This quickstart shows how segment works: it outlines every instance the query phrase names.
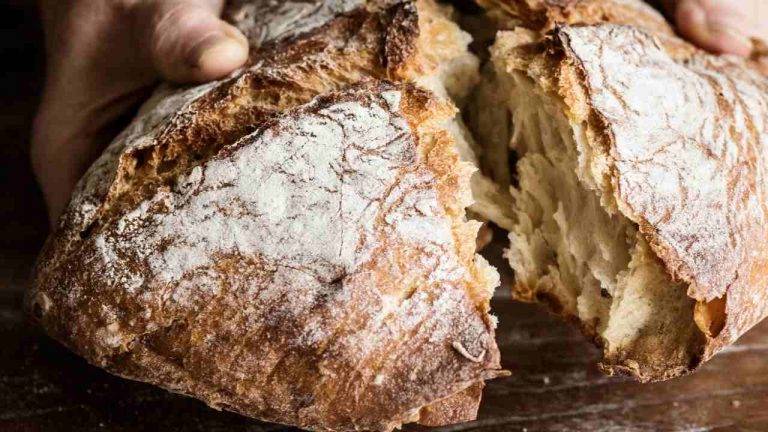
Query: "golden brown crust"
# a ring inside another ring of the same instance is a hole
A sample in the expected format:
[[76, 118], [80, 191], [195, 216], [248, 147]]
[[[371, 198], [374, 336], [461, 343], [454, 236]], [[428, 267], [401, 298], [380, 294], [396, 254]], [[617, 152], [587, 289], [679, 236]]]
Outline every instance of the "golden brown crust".
[[475, 420], [482, 396], [482, 392], [485, 385], [484, 383], [477, 383], [464, 391], [456, 394], [445, 400], [440, 403], [428, 406], [422, 409], [420, 413], [419, 424], [432, 427], [462, 423]]
[[455, 112], [450, 104], [412, 86], [381, 81], [414, 79], [409, 62], [417, 62], [418, 11], [412, 2], [401, 2], [381, 10], [355, 9], [305, 33], [278, 32], [280, 41], [266, 42], [252, 54], [249, 67], [227, 80], [190, 89], [162, 89], [84, 177], [60, 226], [47, 243], [38, 262], [27, 305], [48, 333], [93, 363], [119, 375], [152, 383], [202, 400], [214, 407], [314, 430], [387, 430], [422, 418], [431, 425], [474, 418], [483, 381], [499, 375], [499, 355], [488, 310], [495, 274], [474, 252], [478, 224], [465, 222], [469, 169], [459, 162], [451, 136], [441, 127]]
[[[307, 101], [315, 95], [341, 88], [365, 78], [405, 79], [396, 72], [405, 65], [389, 61], [416, 61], [411, 54], [419, 29], [400, 12], [407, 8], [414, 15], [413, 5], [406, 1], [380, 12], [357, 9], [307, 33], [296, 36], [288, 42], [272, 41], [252, 54], [249, 67], [227, 80], [189, 89], [162, 89], [146, 107], [145, 111], [93, 166], [80, 184], [70, 208], [61, 221], [62, 225], [74, 224], [81, 230], [90, 229], [90, 221], [112, 204], [125, 198], [129, 207], [135, 204], [134, 199], [116, 188], [114, 184], [129, 184], [131, 193], [146, 187], [153, 190], [153, 183], [162, 183], [162, 167], [166, 165], [188, 165], [207, 156], [225, 143], [252, 130], [253, 125], [269, 114]], [[226, 115], [220, 115], [223, 106], [227, 106]], [[89, 215], [83, 215], [83, 208], [88, 209]]]

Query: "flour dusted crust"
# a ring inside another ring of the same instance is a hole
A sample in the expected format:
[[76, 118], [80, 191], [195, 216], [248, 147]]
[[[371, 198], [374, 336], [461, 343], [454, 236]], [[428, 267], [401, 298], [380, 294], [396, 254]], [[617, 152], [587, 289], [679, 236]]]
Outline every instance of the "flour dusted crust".
[[[141, 109], [135, 121], [117, 138], [94, 164], [78, 185], [71, 203], [60, 223], [71, 231], [87, 229], [101, 212], [122, 194], [121, 186], [132, 176], [143, 182], [152, 181], [134, 173], [146, 167], [154, 171], [161, 163], [178, 163], [175, 158], [189, 158], [191, 152], [170, 151], [183, 146], [202, 153], [209, 147], [217, 148], [224, 142], [246, 133], [264, 115], [305, 102], [316, 95], [368, 78], [402, 78], [396, 70], [404, 66], [396, 61], [412, 60], [417, 31], [415, 6], [411, 3], [401, 3], [383, 12], [370, 12], [364, 9], [358, 9], [330, 21], [321, 28], [302, 34], [300, 29], [286, 29], [270, 35], [278, 39], [287, 34], [298, 35], [290, 44], [272, 41], [252, 55], [250, 67], [236, 73], [232, 78], [195, 87], [178, 89], [163, 85]], [[397, 53], [402, 58], [390, 60], [386, 53]], [[153, 150], [162, 148], [161, 155], [153, 155]], [[404, 37], [394, 38], [395, 32], [402, 33]]]
[[30, 311], [51, 335], [93, 363], [119, 375], [199, 398], [214, 407], [313, 430], [388, 430], [413, 421], [437, 426], [475, 418], [484, 381], [501, 374], [489, 301], [499, 276], [474, 251], [479, 223], [466, 221], [464, 208], [471, 203], [470, 165], [460, 161], [456, 148], [455, 109], [448, 100], [406, 82], [430, 82], [449, 97], [460, 91], [443, 69], [442, 81], [428, 78], [445, 63], [464, 65], [461, 43], [427, 55], [419, 52], [420, 37], [447, 35], [453, 30], [437, 5], [422, 1], [353, 9], [324, 23], [303, 12], [298, 27], [280, 26], [256, 32], [264, 43], [252, 53], [249, 66], [228, 79], [188, 89], [161, 88], [81, 180], [70, 206], [40, 255], [28, 301]]
[[[450, 19], [450, 12], [430, 0], [370, 3], [364, 8], [358, 7], [316, 28], [317, 23], [326, 21], [327, 7], [318, 6], [339, 2], [294, 2], [320, 5], [303, 13], [304, 19], [294, 22], [290, 13], [268, 1], [235, 2], [230, 5], [231, 12], [250, 5], [268, 5], [251, 25], [256, 29], [267, 20], [280, 28], [262, 32], [263, 46], [252, 55], [249, 66], [228, 79], [195, 87], [178, 89], [164, 84], [141, 109], [136, 119], [107, 149], [78, 184], [68, 209], [59, 222], [68, 233], [90, 229], [96, 218], [125, 195], [121, 187], [132, 178], [149, 184], [160, 179], [154, 173], [160, 165], [191, 164], [225, 142], [243, 134], [264, 115], [307, 101], [314, 96], [369, 78], [416, 82], [440, 95], [461, 102], [478, 78], [477, 60], [465, 50], [470, 40]], [[459, 130], [453, 130], [461, 155], [471, 155], [472, 151]], [[191, 148], [194, 152], [178, 151], [181, 147]], [[241, 18], [241, 28], [251, 20]], [[270, 10], [277, 15], [269, 19]]]
[[[497, 66], [516, 76], [519, 85], [530, 85], [534, 95], [548, 102], [553, 124], [567, 124], [578, 151], [571, 173], [584, 195], [582, 207], [598, 206], [601, 216], [580, 229], [578, 217], [567, 219], [568, 207], [557, 209], [553, 221], [568, 239], [545, 277], [519, 278], [515, 290], [517, 297], [548, 302], [563, 314], [578, 318], [585, 329], [605, 347], [604, 368], [609, 372], [630, 373], [645, 381], [665, 379], [690, 372], [766, 316], [768, 309], [765, 286], [768, 255], [763, 239], [768, 235], [765, 178], [768, 159], [768, 80], [748, 61], [706, 54], [633, 27], [604, 24], [595, 26], [561, 27], [543, 39], [537, 33], [524, 30], [501, 33], [494, 48]], [[534, 257], [536, 233], [526, 228], [537, 215], [529, 210], [512, 236], [509, 258], [517, 269], [540, 267], [554, 258]], [[592, 274], [582, 279], [578, 303], [569, 303], [568, 288], [572, 260], [584, 260], [577, 268]], [[530, 189], [536, 162], [543, 157], [533, 153], [521, 161], [522, 189]], [[599, 239], [613, 228], [619, 229], [613, 243]], [[606, 249], [589, 254], [591, 246], [619, 245]], [[556, 164], [558, 159], [548, 152], [549, 163]], [[583, 302], [588, 297], [597, 299], [587, 307]], [[591, 283], [597, 286], [596, 294], [589, 294]], [[589, 238], [578, 237], [578, 232], [590, 232]], [[554, 237], [542, 230], [549, 243]]]
[[259, 47], [266, 42], [292, 37], [309, 31], [321, 26], [341, 14], [369, 6], [374, 7], [380, 2], [366, 2], [366, 0], [264, 0], [260, 1], [246, 0], [229, 0], [226, 5], [223, 17], [244, 33], [249, 40], [251, 47]]

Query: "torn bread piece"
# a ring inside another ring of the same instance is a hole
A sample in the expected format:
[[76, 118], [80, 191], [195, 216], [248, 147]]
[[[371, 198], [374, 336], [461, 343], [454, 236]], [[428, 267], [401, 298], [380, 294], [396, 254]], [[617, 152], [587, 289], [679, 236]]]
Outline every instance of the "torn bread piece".
[[[675, 37], [672, 29], [666, 20], [659, 12], [642, 0], [478, 0], [484, 11], [481, 28], [492, 27], [498, 31], [522, 31], [530, 41], [544, 39], [547, 33], [558, 26], [575, 25], [581, 26], [608, 23], [638, 27], [665, 39], [668, 45], [679, 44], [679, 50], [693, 50], [691, 46]], [[482, 174], [500, 187], [503, 195], [516, 180], [516, 174], [513, 168], [516, 163], [516, 154], [509, 151], [508, 138], [512, 124], [505, 109], [496, 109], [504, 105], [508, 95], [498, 92], [500, 85], [493, 62], [485, 60], [480, 83], [475, 89], [475, 96], [464, 111], [475, 139], [481, 143], [480, 150], [476, 152]], [[505, 211], [502, 227], [511, 230], [508, 225], [514, 223], [515, 217]], [[502, 205], [509, 203], [514, 207], [514, 200], [508, 197]], [[492, 45], [496, 35], [494, 32], [494, 38], [485, 42], [488, 46]], [[472, 28], [476, 34], [478, 29]]]
[[762, 319], [768, 311], [766, 280], [768, 220], [765, 172], [768, 162], [768, 80], [744, 61], [666, 45], [664, 40], [632, 27], [605, 24], [595, 26], [561, 27], [543, 39], [538, 32], [523, 29], [500, 33], [492, 50], [493, 66], [486, 81], [497, 100], [477, 105], [478, 116], [506, 124], [482, 142], [504, 155], [497, 167], [501, 173], [509, 151], [517, 155], [515, 178], [510, 181], [515, 199], [517, 222], [510, 234], [509, 262], [516, 273], [515, 296], [524, 300], [548, 303], [553, 311], [576, 320], [604, 349], [602, 365], [607, 372], [629, 373], [644, 381], [664, 380], [690, 372]]
[[[249, 66], [225, 80], [182, 90], [163, 85], [82, 179], [65, 214], [40, 255], [27, 301], [29, 311], [50, 335], [93, 363], [121, 376], [150, 383], [203, 400], [211, 406], [261, 419], [322, 431], [391, 430], [405, 423], [448, 424], [475, 419], [484, 381], [501, 374], [489, 302], [499, 277], [475, 251], [479, 222], [467, 222], [464, 208], [471, 204], [470, 164], [459, 161], [460, 129], [453, 104], [445, 96], [461, 101], [473, 57], [465, 50], [468, 37], [450, 22], [449, 10], [424, 0], [355, 8], [329, 18], [300, 20], [255, 32], [262, 45], [252, 52]], [[445, 49], [426, 51], [422, 47], [439, 45]]]

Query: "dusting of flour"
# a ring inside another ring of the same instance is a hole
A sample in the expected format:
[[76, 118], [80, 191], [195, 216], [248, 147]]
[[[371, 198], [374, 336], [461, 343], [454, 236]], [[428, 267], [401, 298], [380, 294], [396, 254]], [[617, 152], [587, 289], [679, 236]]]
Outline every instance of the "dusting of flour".
[[366, 0], [269, 0], [255, 2], [251, 0], [236, 0], [228, 2], [225, 17], [245, 34], [248, 38], [251, 46], [258, 47], [266, 41], [284, 39], [317, 28], [338, 15], [365, 5]]
[[[385, 96], [389, 107], [377, 105], [366, 106], [357, 101], [340, 103], [308, 115], [280, 120], [275, 126], [243, 138], [230, 156], [219, 158], [196, 168], [178, 184], [178, 189], [163, 191], [119, 220], [113, 236], [98, 240], [103, 247], [105, 263], [109, 264], [113, 249], [124, 249], [123, 253], [138, 253], [136, 259], [147, 263], [152, 276], [164, 282], [176, 281], [195, 268], [211, 265], [217, 254], [237, 253], [258, 256], [310, 271], [321, 280], [330, 281], [368, 260], [375, 236], [373, 225], [381, 204], [378, 200], [394, 185], [399, 167], [415, 160], [414, 148], [406, 121], [401, 117], [392, 115], [389, 109], [399, 109], [399, 93], [391, 92]], [[408, 219], [400, 222], [403, 235], [420, 235], [413, 225], [420, 222]], [[153, 215], [158, 208], [166, 209]]]

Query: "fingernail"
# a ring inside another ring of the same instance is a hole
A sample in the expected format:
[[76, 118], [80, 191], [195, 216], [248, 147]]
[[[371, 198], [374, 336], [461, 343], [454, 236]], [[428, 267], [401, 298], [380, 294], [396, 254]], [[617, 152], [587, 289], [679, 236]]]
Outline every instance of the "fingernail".
[[208, 36], [199, 42], [193, 47], [189, 56], [190, 64], [195, 68], [202, 70], [207, 74], [216, 75], [220, 75], [240, 66], [247, 60], [248, 52], [247, 42], [235, 37], [219, 32]]
[[762, 57], [760, 57], [756, 59], [756, 64], [759, 69], [763, 74], [768, 75], [768, 58]]
[[745, 34], [746, 30], [739, 27], [744, 19], [717, 7], [705, 7], [704, 3], [698, 0], [687, 0], [680, 3], [676, 16], [676, 20], [683, 33], [689, 40], [703, 48], [716, 53], [723, 53], [747, 56], [751, 54], [753, 47], [751, 39]]
[[749, 56], [752, 52], [754, 48], [751, 38], [746, 35], [733, 23], [726, 20], [714, 19], [709, 21], [709, 33], [713, 39], [719, 41], [718, 45], [723, 46], [722, 52], [733, 54], [744, 56]]
[[680, 4], [676, 13], [676, 19], [678, 23], [686, 23], [690, 32], [696, 35], [701, 35], [707, 31], [707, 16], [705, 11], [697, 1], [683, 1]]

